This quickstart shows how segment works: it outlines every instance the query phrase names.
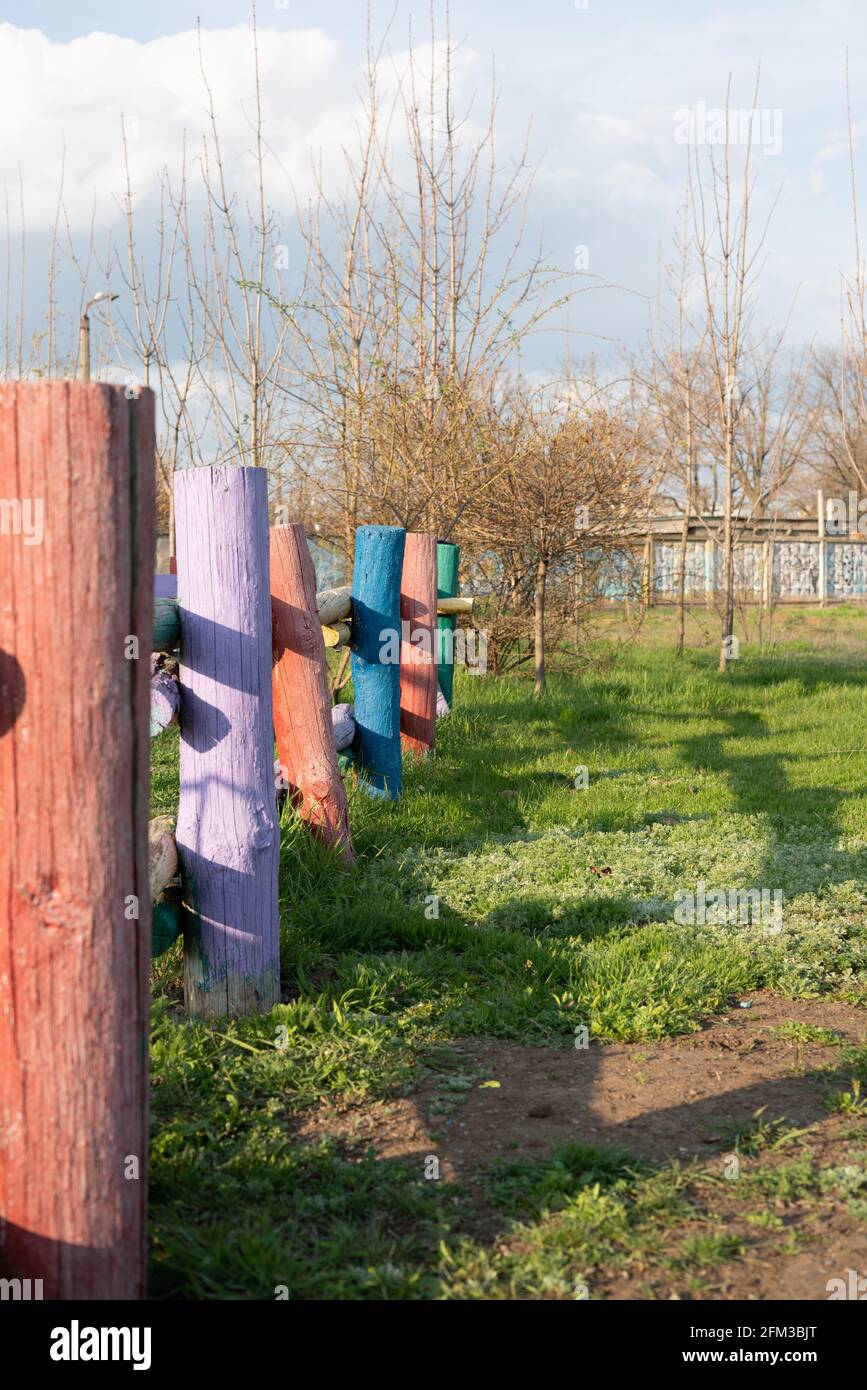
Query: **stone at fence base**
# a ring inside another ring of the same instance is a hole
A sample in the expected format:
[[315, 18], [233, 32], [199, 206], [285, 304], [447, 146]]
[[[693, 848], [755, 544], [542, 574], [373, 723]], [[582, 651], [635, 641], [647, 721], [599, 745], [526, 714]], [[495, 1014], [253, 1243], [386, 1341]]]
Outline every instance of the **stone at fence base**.
[[356, 728], [353, 705], [344, 703], [332, 707], [331, 715], [336, 745], [338, 752], [343, 752], [351, 746], [355, 736]]

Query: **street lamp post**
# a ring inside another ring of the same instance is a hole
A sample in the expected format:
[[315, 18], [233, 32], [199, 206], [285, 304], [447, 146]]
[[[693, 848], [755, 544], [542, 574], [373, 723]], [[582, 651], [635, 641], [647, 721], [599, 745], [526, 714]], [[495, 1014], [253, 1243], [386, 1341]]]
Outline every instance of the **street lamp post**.
[[90, 327], [88, 313], [92, 305], [101, 302], [110, 302], [118, 298], [118, 294], [112, 294], [108, 291], [99, 291], [87, 303], [80, 317], [79, 340], [79, 367], [80, 379], [85, 382], [89, 382], [91, 378], [90, 335]]

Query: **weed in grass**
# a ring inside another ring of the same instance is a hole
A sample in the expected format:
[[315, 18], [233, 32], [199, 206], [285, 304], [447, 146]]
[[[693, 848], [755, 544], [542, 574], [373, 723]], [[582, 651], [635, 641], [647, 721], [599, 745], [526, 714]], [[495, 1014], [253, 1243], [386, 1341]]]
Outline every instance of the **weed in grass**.
[[710, 1268], [727, 1260], [735, 1257], [743, 1252], [743, 1244], [740, 1238], [730, 1233], [701, 1233], [686, 1237], [681, 1243], [675, 1255], [666, 1262], [671, 1269], [680, 1270], [692, 1267]]
[[850, 1090], [834, 1092], [825, 1102], [825, 1108], [829, 1113], [853, 1116], [862, 1116], [867, 1114], [867, 1097], [861, 1096], [861, 1081], [856, 1077], [852, 1082]]
[[538, 1214], [545, 1210], [561, 1210], [588, 1186], [600, 1193], [623, 1179], [648, 1170], [650, 1166], [620, 1149], [574, 1144], [559, 1146], [547, 1160], [499, 1160], [479, 1175], [489, 1203], [508, 1215]]
[[776, 1213], [766, 1209], [761, 1211], [746, 1214], [746, 1222], [757, 1229], [774, 1231], [782, 1229], [784, 1225], [782, 1218]]
[[743, 1123], [725, 1122], [723, 1142], [725, 1147], [747, 1155], [754, 1156], [765, 1151], [774, 1152], [793, 1143], [810, 1133], [814, 1126], [807, 1126], [799, 1129], [789, 1125], [783, 1116], [772, 1119], [764, 1117], [768, 1106], [762, 1106], [754, 1112], [750, 1120]]
[[803, 1021], [787, 1020], [784, 1024], [768, 1028], [769, 1039], [787, 1042], [797, 1045], [815, 1044], [828, 1047], [841, 1045], [845, 1040], [840, 1033], [828, 1028], [811, 1025]]

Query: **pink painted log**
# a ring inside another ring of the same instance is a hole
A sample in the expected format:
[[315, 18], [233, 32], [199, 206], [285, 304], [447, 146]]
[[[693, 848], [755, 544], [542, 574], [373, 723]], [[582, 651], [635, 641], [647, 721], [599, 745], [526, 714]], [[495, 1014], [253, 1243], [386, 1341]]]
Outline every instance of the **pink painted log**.
[[186, 1005], [193, 1015], [217, 1017], [269, 1010], [280, 999], [278, 889], [279, 833], [274, 792], [271, 678], [271, 617], [268, 556], [267, 473], [262, 468], [223, 466], [177, 471], [174, 482], [180, 622], [180, 795], [176, 838], [184, 884]]
[[346, 863], [352, 859], [346, 792], [338, 766], [321, 622], [317, 610], [315, 572], [303, 525], [294, 524], [271, 529], [271, 593], [273, 632], [273, 693], [275, 733], [282, 772], [289, 784], [289, 794], [300, 815], [325, 842], [339, 848]]
[[153, 615], [154, 489], [154, 396], [147, 389], [128, 401], [122, 386], [59, 381], [0, 385], [0, 494], [5, 509], [0, 538], [0, 1279], [33, 1281], [26, 1299], [125, 1300], [144, 1297], [148, 1127], [147, 1119], [148, 982], [151, 934], [148, 864], [149, 736], [149, 654]]
[[437, 548], [434, 536], [407, 532], [402, 575], [400, 605], [402, 634], [401, 643], [400, 727], [403, 745], [419, 756], [434, 749], [437, 703], [437, 671], [435, 637], [437, 629]]

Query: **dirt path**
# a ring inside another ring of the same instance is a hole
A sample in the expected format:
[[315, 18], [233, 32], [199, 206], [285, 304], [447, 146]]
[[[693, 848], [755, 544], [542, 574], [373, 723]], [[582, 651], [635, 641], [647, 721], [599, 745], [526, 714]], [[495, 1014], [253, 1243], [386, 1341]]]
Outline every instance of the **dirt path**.
[[[450, 1069], [426, 1079], [413, 1096], [341, 1112], [323, 1107], [304, 1117], [298, 1134], [303, 1139], [330, 1134], [351, 1146], [372, 1146], [378, 1157], [423, 1163], [428, 1154], [439, 1156], [442, 1177], [475, 1192], [477, 1171], [499, 1158], [541, 1157], [564, 1141], [618, 1146], [658, 1163], [677, 1161], [722, 1176], [727, 1153], [763, 1106], [766, 1123], [785, 1117], [787, 1127], [811, 1129], [798, 1149], [823, 1169], [845, 1164], [853, 1143], [867, 1141], [864, 1116], [828, 1114], [824, 1103], [830, 1091], [848, 1089], [852, 1079], [840, 1064], [840, 1047], [812, 1039], [817, 1029], [830, 1030], [846, 1043], [860, 1043], [865, 1035], [866, 1011], [833, 1001], [791, 1001], [755, 994], [748, 1008], [735, 1007], [695, 1034], [654, 1042], [553, 1050], [471, 1039], [453, 1044]], [[654, 1270], [594, 1284], [594, 1297], [825, 1298], [827, 1280], [853, 1268], [867, 1275], [867, 1232], [841, 1202], [781, 1204], [778, 1227], [794, 1227], [800, 1248], [781, 1255], [777, 1231], [764, 1232], [749, 1224], [735, 1184], [719, 1183], [709, 1228], [744, 1236], [744, 1257], [709, 1271], [699, 1286]], [[473, 1235], [493, 1238], [492, 1215], [480, 1204]], [[773, 1165], [781, 1155], [769, 1145], [766, 1151], [740, 1156], [741, 1163]]]

